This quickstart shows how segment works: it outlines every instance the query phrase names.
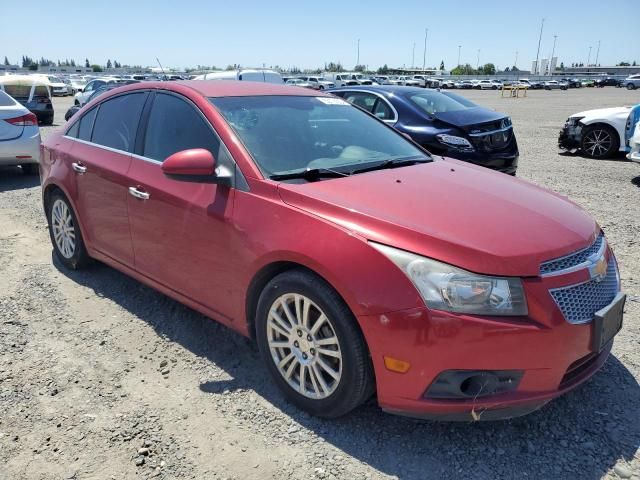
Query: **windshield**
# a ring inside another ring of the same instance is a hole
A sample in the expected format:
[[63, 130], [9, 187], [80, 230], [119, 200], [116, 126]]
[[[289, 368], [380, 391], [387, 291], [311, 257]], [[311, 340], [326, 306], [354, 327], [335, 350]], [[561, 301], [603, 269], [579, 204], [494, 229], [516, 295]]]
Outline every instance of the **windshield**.
[[389, 127], [339, 98], [300, 96], [258, 96], [254, 97], [236, 97], [210, 98], [211, 102], [221, 113], [240, 138], [265, 176], [279, 175], [309, 169], [334, 169], [350, 171], [368, 164], [372, 165], [392, 159], [412, 157], [428, 159], [427, 155]]
[[433, 91], [427, 91], [416, 93], [410, 93], [406, 95], [411, 102], [430, 115], [437, 113], [452, 112], [477, 107], [474, 103], [456, 94]]

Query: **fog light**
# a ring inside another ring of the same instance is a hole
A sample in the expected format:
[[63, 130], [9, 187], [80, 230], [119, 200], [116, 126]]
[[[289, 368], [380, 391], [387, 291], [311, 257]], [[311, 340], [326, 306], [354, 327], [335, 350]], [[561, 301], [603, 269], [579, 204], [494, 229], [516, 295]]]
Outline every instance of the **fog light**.
[[410, 363], [408, 362], [397, 359], [391, 357], [385, 356], [384, 359], [385, 367], [389, 370], [398, 373], [406, 373], [410, 367]]
[[464, 399], [484, 397], [515, 390], [519, 384], [524, 372], [520, 370], [506, 370], [502, 371], [494, 370], [449, 370], [441, 373], [426, 391], [423, 397], [445, 399]]

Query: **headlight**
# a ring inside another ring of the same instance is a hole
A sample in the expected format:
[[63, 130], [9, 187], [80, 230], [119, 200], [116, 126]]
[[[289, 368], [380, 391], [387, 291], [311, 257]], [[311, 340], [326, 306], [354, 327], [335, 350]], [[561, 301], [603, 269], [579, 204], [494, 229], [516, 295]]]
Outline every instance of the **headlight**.
[[440, 142], [450, 147], [461, 150], [473, 150], [473, 146], [467, 139], [462, 137], [445, 134], [439, 134], [435, 136]]
[[569, 117], [567, 121], [567, 124], [571, 126], [575, 126], [578, 125], [579, 121], [583, 119], [585, 117]]
[[528, 313], [525, 295], [520, 279], [509, 277], [493, 277], [475, 274], [453, 266], [388, 246], [370, 242], [372, 246], [382, 253], [400, 268], [412, 282], [429, 308], [459, 313], [496, 316], [524, 316]]

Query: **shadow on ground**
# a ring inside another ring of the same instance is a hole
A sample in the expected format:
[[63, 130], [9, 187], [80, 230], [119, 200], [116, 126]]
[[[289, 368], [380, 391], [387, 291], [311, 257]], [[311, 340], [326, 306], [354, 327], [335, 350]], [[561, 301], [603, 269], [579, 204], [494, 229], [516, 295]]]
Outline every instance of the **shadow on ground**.
[[2, 192], [22, 189], [31, 188], [40, 185], [40, 179], [38, 175], [28, 175], [24, 174], [21, 168], [16, 166], [8, 167], [4, 166], [0, 166], [0, 193]]
[[316, 419], [288, 404], [268, 378], [254, 346], [241, 336], [104, 265], [96, 264], [81, 272], [67, 271], [54, 259], [57, 268], [73, 280], [112, 300], [153, 327], [160, 336], [167, 338], [222, 368], [233, 379], [225, 381], [214, 381], [192, 386], [215, 396], [226, 390], [251, 389], [290, 417], [346, 453], [384, 473], [406, 479], [453, 477], [482, 479], [505, 478], [566, 478], [599, 479], [621, 458], [632, 459], [640, 442], [640, 387], [631, 372], [612, 355], [601, 371], [588, 383], [529, 416], [509, 421], [481, 423], [452, 423], [422, 422], [384, 414], [373, 400], [346, 417], [331, 421]]

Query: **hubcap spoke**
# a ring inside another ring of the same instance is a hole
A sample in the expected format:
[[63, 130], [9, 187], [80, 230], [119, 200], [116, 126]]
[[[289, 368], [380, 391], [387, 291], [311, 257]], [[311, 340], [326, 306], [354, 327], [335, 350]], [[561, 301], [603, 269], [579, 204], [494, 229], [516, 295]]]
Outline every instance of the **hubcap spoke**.
[[64, 257], [68, 259], [72, 257], [75, 251], [76, 245], [76, 239], [75, 230], [72, 217], [69, 208], [62, 200], [58, 199], [54, 204], [51, 211], [51, 225], [54, 241], [60, 254]]
[[342, 355], [338, 337], [331, 321], [319, 307], [310, 299], [302, 294], [286, 293], [275, 300], [269, 311], [267, 322], [267, 341], [271, 356], [280, 374], [298, 394], [311, 399], [324, 399], [333, 394], [342, 377]]

